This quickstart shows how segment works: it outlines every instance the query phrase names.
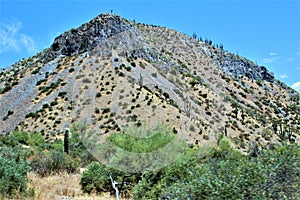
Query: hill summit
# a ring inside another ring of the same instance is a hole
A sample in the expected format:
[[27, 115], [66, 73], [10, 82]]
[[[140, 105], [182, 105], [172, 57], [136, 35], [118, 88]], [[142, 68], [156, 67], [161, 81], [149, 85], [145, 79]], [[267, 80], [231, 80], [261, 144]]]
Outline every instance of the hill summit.
[[57, 137], [74, 123], [85, 122], [90, 130], [94, 130], [98, 135], [105, 135], [123, 130], [129, 124], [140, 126], [151, 126], [163, 124], [171, 128], [175, 134], [183, 136], [192, 146], [214, 142], [218, 136], [223, 133], [240, 149], [246, 150], [251, 143], [257, 143], [263, 147], [270, 147], [277, 142], [300, 142], [300, 118], [299, 93], [274, 78], [273, 73], [269, 72], [266, 67], [258, 65], [247, 59], [224, 50], [223, 45], [214, 44], [209, 40], [203, 41], [195, 36], [191, 37], [166, 27], [137, 23], [112, 14], [102, 14], [77, 28], [69, 30], [57, 37], [49, 48], [28, 59], [24, 59], [1, 71], [0, 82], [0, 130], [3, 135], [15, 129], [40, 132], [50, 140]]

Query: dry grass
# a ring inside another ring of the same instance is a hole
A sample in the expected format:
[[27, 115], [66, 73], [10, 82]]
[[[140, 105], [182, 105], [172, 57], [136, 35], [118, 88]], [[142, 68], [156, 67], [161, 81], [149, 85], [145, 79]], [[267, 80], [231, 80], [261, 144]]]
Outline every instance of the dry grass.
[[95, 200], [110, 200], [116, 199], [108, 193], [100, 195], [91, 194], [93, 195], [83, 194], [79, 186], [80, 178], [80, 174], [72, 174], [74, 175], [66, 174], [54, 175], [47, 177], [42, 178], [37, 175], [33, 173], [29, 173], [29, 178], [31, 181], [28, 186], [34, 189], [35, 193], [34, 197], [30, 199], [43, 200], [57, 200], [61, 199], [84, 200], [96, 199]]

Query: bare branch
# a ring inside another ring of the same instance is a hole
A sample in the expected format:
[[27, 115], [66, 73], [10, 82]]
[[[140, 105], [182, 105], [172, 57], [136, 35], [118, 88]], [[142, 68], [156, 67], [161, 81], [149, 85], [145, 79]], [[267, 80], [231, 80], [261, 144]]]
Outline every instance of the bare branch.
[[119, 191], [116, 185], [118, 184], [118, 183], [114, 181], [111, 175], [110, 176], [110, 177], [112, 185], [116, 192], [116, 196], [117, 200], [119, 200]]

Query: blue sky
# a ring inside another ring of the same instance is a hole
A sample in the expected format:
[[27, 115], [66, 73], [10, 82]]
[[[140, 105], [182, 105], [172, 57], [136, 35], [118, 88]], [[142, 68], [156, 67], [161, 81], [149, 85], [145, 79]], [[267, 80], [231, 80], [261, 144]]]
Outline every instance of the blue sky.
[[122, 17], [144, 23], [154, 24], [171, 28], [190, 35], [195, 31], [199, 36], [211, 38], [214, 43], [222, 43], [225, 49], [265, 66], [280, 80], [300, 91], [300, 0], [273, 1], [269, 0], [262, 1], [254, 0], [233, 0], [229, 1], [215, 0], [208, 1], [194, 0], [166, 0], [162, 1], [154, 0], [87, 0], [83, 1], [77, 0], [0, 0], [0, 67], [6, 67], [21, 59], [34, 55], [41, 50], [50, 46], [55, 37], [67, 30], [78, 27], [83, 23], [87, 22], [99, 14], [111, 10]]

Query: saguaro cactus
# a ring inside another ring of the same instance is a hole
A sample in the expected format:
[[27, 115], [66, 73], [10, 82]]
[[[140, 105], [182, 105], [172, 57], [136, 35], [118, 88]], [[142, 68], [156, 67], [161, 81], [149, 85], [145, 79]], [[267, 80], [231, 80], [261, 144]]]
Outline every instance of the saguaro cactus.
[[69, 130], [65, 130], [64, 135], [64, 152], [67, 154], [69, 154]]

